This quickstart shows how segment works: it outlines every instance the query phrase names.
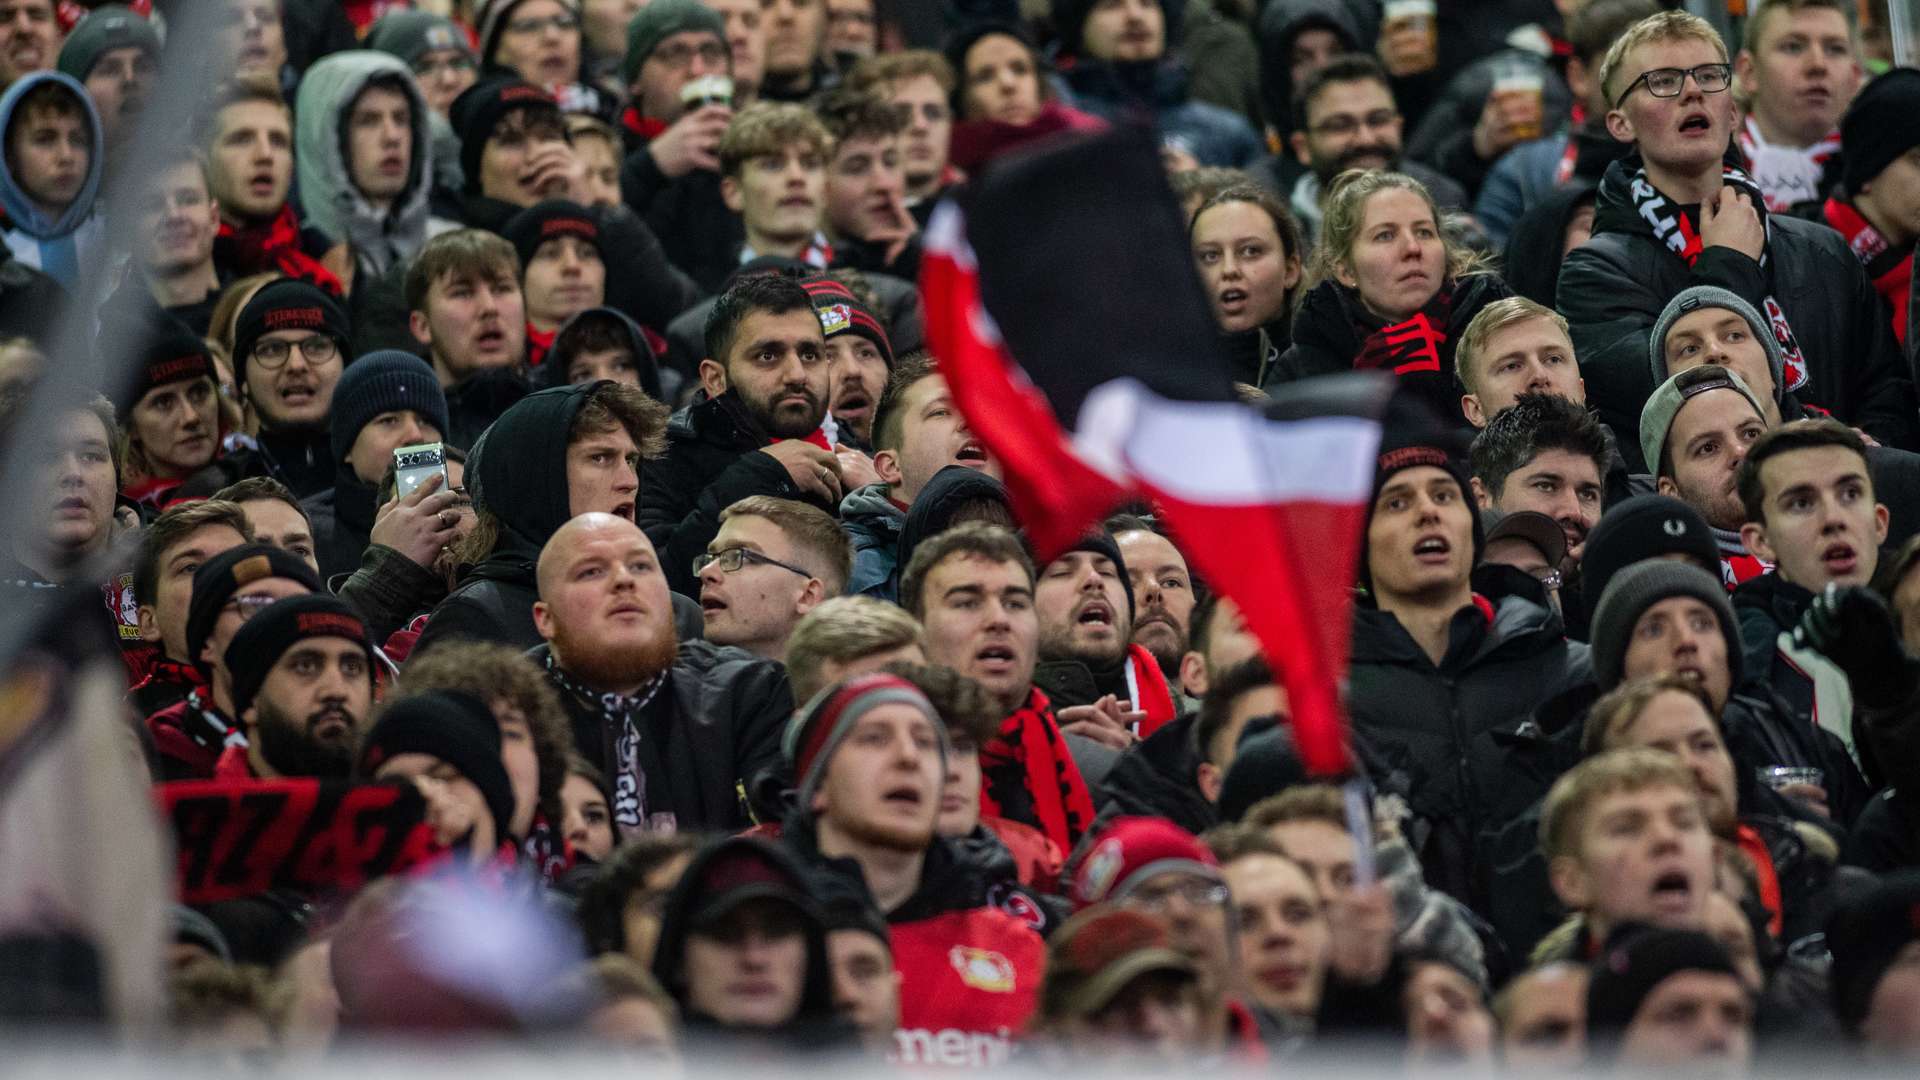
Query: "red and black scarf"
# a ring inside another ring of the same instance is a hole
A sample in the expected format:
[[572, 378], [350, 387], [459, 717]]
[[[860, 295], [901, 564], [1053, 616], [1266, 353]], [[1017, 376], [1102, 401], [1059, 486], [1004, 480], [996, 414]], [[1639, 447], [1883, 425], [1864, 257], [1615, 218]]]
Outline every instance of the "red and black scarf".
[[341, 284], [335, 275], [302, 248], [300, 224], [289, 203], [265, 224], [237, 226], [222, 218], [215, 242], [215, 260], [237, 277], [272, 271], [310, 283], [337, 297], [344, 295]]
[[1145, 739], [1174, 717], [1176, 712], [1169, 684], [1157, 661], [1143, 646], [1132, 644], [1129, 648], [1125, 666], [1130, 700], [1134, 709], [1145, 712], [1145, 717], [1136, 725], [1134, 735]]
[[1027, 703], [1004, 720], [997, 734], [979, 752], [982, 775], [980, 806], [982, 815], [1008, 818], [1037, 828], [1062, 851], [1071, 851], [1094, 819], [1094, 809], [1089, 791], [1065, 743], [1047, 697], [1036, 688], [1031, 690]]
[[1453, 284], [1449, 282], [1443, 285], [1422, 309], [1409, 318], [1393, 324], [1386, 324], [1362, 306], [1353, 305], [1362, 321], [1358, 328], [1364, 336], [1353, 364], [1356, 370], [1385, 370], [1402, 377], [1414, 374], [1443, 374], [1450, 366], [1444, 354], [1454, 298]]
[[1902, 345], [1906, 342], [1913, 259], [1913, 247], [1893, 245], [1850, 204], [1831, 197], [1823, 207], [1823, 220], [1847, 240], [1849, 248], [1865, 268], [1877, 291], [1888, 303], [1893, 313], [1893, 330]]
[[[1629, 189], [1636, 213], [1653, 228], [1654, 236], [1692, 267], [1704, 248], [1700, 235], [1698, 206], [1677, 204], [1653, 187], [1643, 166], [1634, 173]], [[1784, 310], [1770, 292], [1761, 306], [1783, 355], [1784, 383], [1781, 392], [1801, 390], [1809, 384], [1807, 364]], [[1723, 183], [1747, 194], [1765, 230], [1770, 246], [1771, 224], [1763, 193], [1744, 171], [1730, 165], [1724, 167]], [[1758, 263], [1764, 271], [1769, 269], [1769, 255], [1764, 246]]]

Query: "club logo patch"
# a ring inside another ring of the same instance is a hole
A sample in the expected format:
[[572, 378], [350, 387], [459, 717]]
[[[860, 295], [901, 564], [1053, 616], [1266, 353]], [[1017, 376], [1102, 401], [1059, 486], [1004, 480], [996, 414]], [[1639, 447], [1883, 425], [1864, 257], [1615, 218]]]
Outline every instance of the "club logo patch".
[[852, 312], [849, 305], [841, 303], [818, 308], [818, 315], [822, 328], [823, 335], [829, 336], [847, 329], [852, 324]]
[[996, 951], [957, 945], [950, 950], [949, 959], [962, 981], [972, 988], [993, 993], [1012, 993], [1016, 984], [1016, 972], [1012, 962]]

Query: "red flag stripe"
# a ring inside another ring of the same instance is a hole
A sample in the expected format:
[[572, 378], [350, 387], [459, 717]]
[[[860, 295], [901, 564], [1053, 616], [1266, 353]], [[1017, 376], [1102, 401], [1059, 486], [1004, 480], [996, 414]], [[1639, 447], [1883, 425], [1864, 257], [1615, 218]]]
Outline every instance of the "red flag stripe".
[[1009, 464], [1004, 476], [1017, 513], [1040, 559], [1046, 562], [1072, 545], [1087, 526], [1127, 497], [1127, 489], [1080, 460], [1069, 445], [1049, 404], [1006, 352], [981, 301], [973, 257], [963, 238], [964, 217], [951, 203], [938, 207], [927, 229], [921, 271], [926, 339], [970, 428], [1001, 461]]

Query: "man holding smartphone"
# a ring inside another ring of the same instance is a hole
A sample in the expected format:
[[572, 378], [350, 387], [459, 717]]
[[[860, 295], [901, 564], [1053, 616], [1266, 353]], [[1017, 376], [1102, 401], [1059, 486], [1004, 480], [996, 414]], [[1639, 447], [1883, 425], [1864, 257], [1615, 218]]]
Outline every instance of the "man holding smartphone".
[[[441, 441], [449, 429], [448, 405], [433, 369], [418, 357], [394, 349], [365, 355], [343, 372], [335, 390], [331, 423], [332, 450], [338, 463], [333, 488], [302, 501], [308, 513], [323, 579], [356, 570], [369, 543], [377, 505], [376, 492], [400, 447]], [[450, 541], [455, 523], [451, 508], [456, 496], [444, 485], [427, 498], [445, 503], [438, 511]]]

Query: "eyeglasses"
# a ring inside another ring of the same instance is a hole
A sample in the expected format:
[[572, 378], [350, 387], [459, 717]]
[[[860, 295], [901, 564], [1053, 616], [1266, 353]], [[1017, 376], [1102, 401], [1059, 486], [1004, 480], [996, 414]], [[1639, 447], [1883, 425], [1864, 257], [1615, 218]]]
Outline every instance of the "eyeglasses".
[[757, 551], [743, 547], [735, 547], [716, 553], [704, 553], [694, 558], [692, 566], [694, 575], [698, 576], [708, 567], [717, 564], [722, 573], [730, 574], [738, 571], [748, 563], [770, 565], [790, 571], [811, 580], [815, 575], [797, 566], [771, 558]]
[[530, 35], [549, 29], [564, 33], [575, 30], [579, 25], [578, 19], [572, 14], [562, 13], [544, 17], [527, 17], [510, 20], [504, 28], [508, 33]]
[[683, 42], [664, 46], [655, 50], [650, 57], [671, 68], [687, 69], [696, 55], [706, 66], [717, 67], [726, 63], [731, 55], [728, 46], [717, 42], [709, 41], [696, 45]]
[[446, 74], [462, 74], [475, 71], [476, 67], [475, 59], [463, 54], [458, 54], [444, 59], [420, 61], [412, 67], [417, 78], [426, 79]]
[[1362, 116], [1343, 114], [1329, 117], [1312, 126], [1311, 131], [1318, 136], [1341, 136], [1351, 134], [1363, 127], [1379, 129], [1388, 127], [1401, 118], [1397, 110], [1379, 109]]
[[308, 363], [319, 364], [328, 362], [338, 357], [338, 344], [330, 336], [314, 335], [294, 342], [276, 339], [262, 340], [256, 344], [251, 355], [264, 368], [271, 370], [282, 366], [288, 359], [292, 350], [297, 347]]
[[1691, 76], [1702, 93], [1719, 93], [1727, 90], [1730, 84], [1731, 65], [1726, 63], [1701, 64], [1689, 69], [1673, 68], [1660, 68], [1647, 71], [1630, 83], [1615, 100], [1616, 108], [1637, 87], [1643, 84], [1651, 95], [1657, 98], [1672, 98], [1681, 95], [1686, 77]]
[[1195, 908], [1216, 907], [1225, 904], [1230, 894], [1225, 884], [1195, 877], [1162, 887], [1146, 888], [1125, 897], [1122, 904], [1150, 913], [1164, 913], [1176, 897]]
[[223, 606], [223, 610], [234, 610], [241, 616], [243, 622], [247, 621], [278, 600], [276, 596], [260, 594], [233, 597]]

